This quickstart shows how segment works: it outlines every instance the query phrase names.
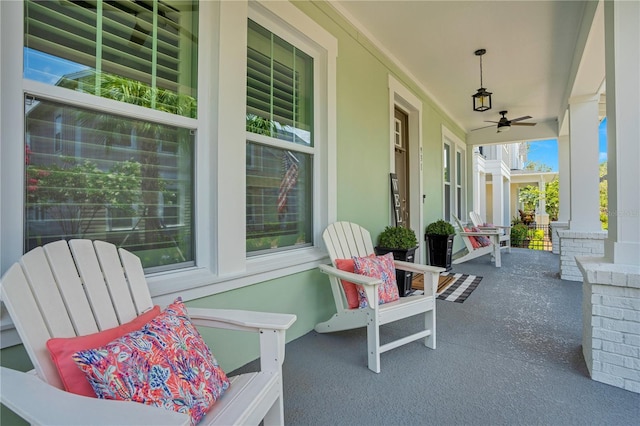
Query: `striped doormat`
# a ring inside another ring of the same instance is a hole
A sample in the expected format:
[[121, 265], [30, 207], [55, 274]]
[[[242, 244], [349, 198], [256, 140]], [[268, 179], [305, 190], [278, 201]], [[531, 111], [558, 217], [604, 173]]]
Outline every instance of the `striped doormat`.
[[467, 298], [476, 288], [482, 279], [482, 277], [473, 275], [443, 272], [440, 277], [441, 281], [443, 277], [452, 278], [451, 283], [438, 288], [438, 295], [437, 299], [455, 302], [459, 303], [463, 303]]

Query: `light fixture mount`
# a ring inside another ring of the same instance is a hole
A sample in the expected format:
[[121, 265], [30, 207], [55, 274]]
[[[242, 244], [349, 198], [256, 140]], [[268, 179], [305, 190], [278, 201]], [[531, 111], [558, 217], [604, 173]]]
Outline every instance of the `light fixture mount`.
[[491, 109], [492, 105], [492, 101], [491, 97], [492, 93], [487, 91], [483, 86], [482, 57], [486, 52], [486, 49], [479, 49], [474, 52], [475, 55], [480, 57], [480, 87], [475, 94], [472, 95], [473, 105], [474, 111], [482, 112]]

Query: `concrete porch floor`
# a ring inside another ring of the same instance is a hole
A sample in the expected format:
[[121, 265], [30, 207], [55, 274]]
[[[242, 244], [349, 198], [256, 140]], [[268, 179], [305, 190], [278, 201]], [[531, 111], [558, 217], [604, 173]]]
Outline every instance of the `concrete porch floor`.
[[[502, 253], [502, 268], [495, 268], [486, 256], [454, 266], [453, 271], [483, 276], [482, 282], [464, 303], [437, 301], [437, 350], [431, 350], [415, 342], [382, 354], [382, 373], [376, 374], [366, 368], [366, 334], [364, 329], [328, 334], [309, 333], [287, 345], [284, 367], [285, 420], [288, 425], [469, 425], [530, 424], [563, 425], [569, 424], [640, 425], [640, 395], [591, 380], [583, 358], [581, 344], [582, 335], [581, 312], [582, 283], [560, 280], [558, 256], [548, 252], [514, 248], [511, 253]], [[415, 329], [421, 320], [415, 317], [386, 327], [382, 330], [382, 339], [396, 335], [404, 328]]]

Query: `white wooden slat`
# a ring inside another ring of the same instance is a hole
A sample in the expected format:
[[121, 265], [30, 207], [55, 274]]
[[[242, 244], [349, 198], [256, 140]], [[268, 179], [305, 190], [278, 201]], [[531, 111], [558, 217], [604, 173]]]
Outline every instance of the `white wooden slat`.
[[138, 315], [135, 308], [120, 259], [116, 248], [113, 244], [101, 241], [94, 241], [93, 245], [99, 262], [104, 275], [107, 286], [109, 292], [120, 323], [125, 323], [130, 321]]
[[43, 249], [38, 248], [24, 255], [20, 261], [23, 271], [31, 289], [34, 300], [37, 304], [42, 315], [46, 320], [48, 330], [51, 335], [65, 337], [72, 337], [76, 335], [73, 325], [68, 316], [58, 314], [61, 312], [66, 312], [66, 308]]
[[118, 250], [125, 273], [133, 300], [137, 310], [140, 313], [145, 311], [154, 306], [153, 305], [142, 265], [140, 259], [135, 255], [124, 249], [121, 248]]
[[[66, 310], [71, 321], [75, 329], [77, 335], [84, 335], [94, 333], [99, 330], [95, 320], [94, 315], [86, 295], [68, 245], [66, 241], [62, 240], [45, 245], [43, 249], [52, 272], [66, 306]], [[58, 337], [68, 337], [70, 336], [54, 334]], [[31, 252], [23, 256], [27, 257]]]
[[90, 240], [73, 240], [69, 242], [69, 246], [76, 262], [76, 266], [82, 281], [97, 324], [100, 330], [111, 328], [118, 326], [119, 324], [111, 298], [106, 286], [105, 279], [98, 261], [93, 244]]
[[354, 248], [354, 242], [349, 224], [345, 222], [339, 222], [336, 226], [338, 234], [338, 242], [340, 245], [341, 250], [344, 256], [343, 258], [351, 258], [351, 256], [356, 255]]
[[[47, 340], [52, 337], [49, 332], [38, 306], [31, 291], [25, 275], [20, 264], [16, 263], [10, 267], [2, 279], [1, 288], [1, 296], [7, 310], [12, 319], [16, 329], [20, 336], [24, 346], [37, 374], [49, 383], [58, 388], [62, 388], [62, 384], [45, 345]], [[20, 315], [26, 313], [29, 315]]]
[[335, 259], [340, 258], [342, 253], [336, 245], [337, 237], [335, 227], [330, 225], [323, 233], [323, 239], [325, 243], [328, 252], [331, 260], [335, 267]]

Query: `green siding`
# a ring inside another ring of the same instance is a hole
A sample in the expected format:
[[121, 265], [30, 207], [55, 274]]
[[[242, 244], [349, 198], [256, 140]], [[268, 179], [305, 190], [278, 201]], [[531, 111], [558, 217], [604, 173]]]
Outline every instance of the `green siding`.
[[[442, 146], [441, 126], [445, 125], [464, 141], [464, 132], [415, 84], [354, 28], [349, 25], [327, 2], [294, 2], [296, 6], [335, 36], [338, 40], [337, 81], [337, 141], [338, 219], [356, 222], [369, 229], [374, 239], [390, 221], [388, 177], [390, 160], [389, 141], [389, 104], [388, 75], [391, 74], [423, 101], [423, 172], [425, 200], [424, 207], [424, 224], [442, 217]], [[328, 279], [317, 271], [309, 271], [189, 302], [188, 306], [232, 308], [294, 313], [299, 318], [287, 334], [288, 342], [310, 332], [316, 323], [327, 319], [334, 311]], [[231, 336], [226, 333], [206, 333], [205, 337], [225, 370], [231, 371], [256, 358], [258, 353], [257, 344], [244, 335]], [[24, 352], [21, 347], [1, 350], [2, 364], [20, 369], [27, 369]], [[7, 410], [2, 410], [2, 424], [15, 424], [6, 417]], [[467, 161], [471, 162], [471, 152], [467, 151]], [[467, 191], [470, 203], [471, 187]]]

